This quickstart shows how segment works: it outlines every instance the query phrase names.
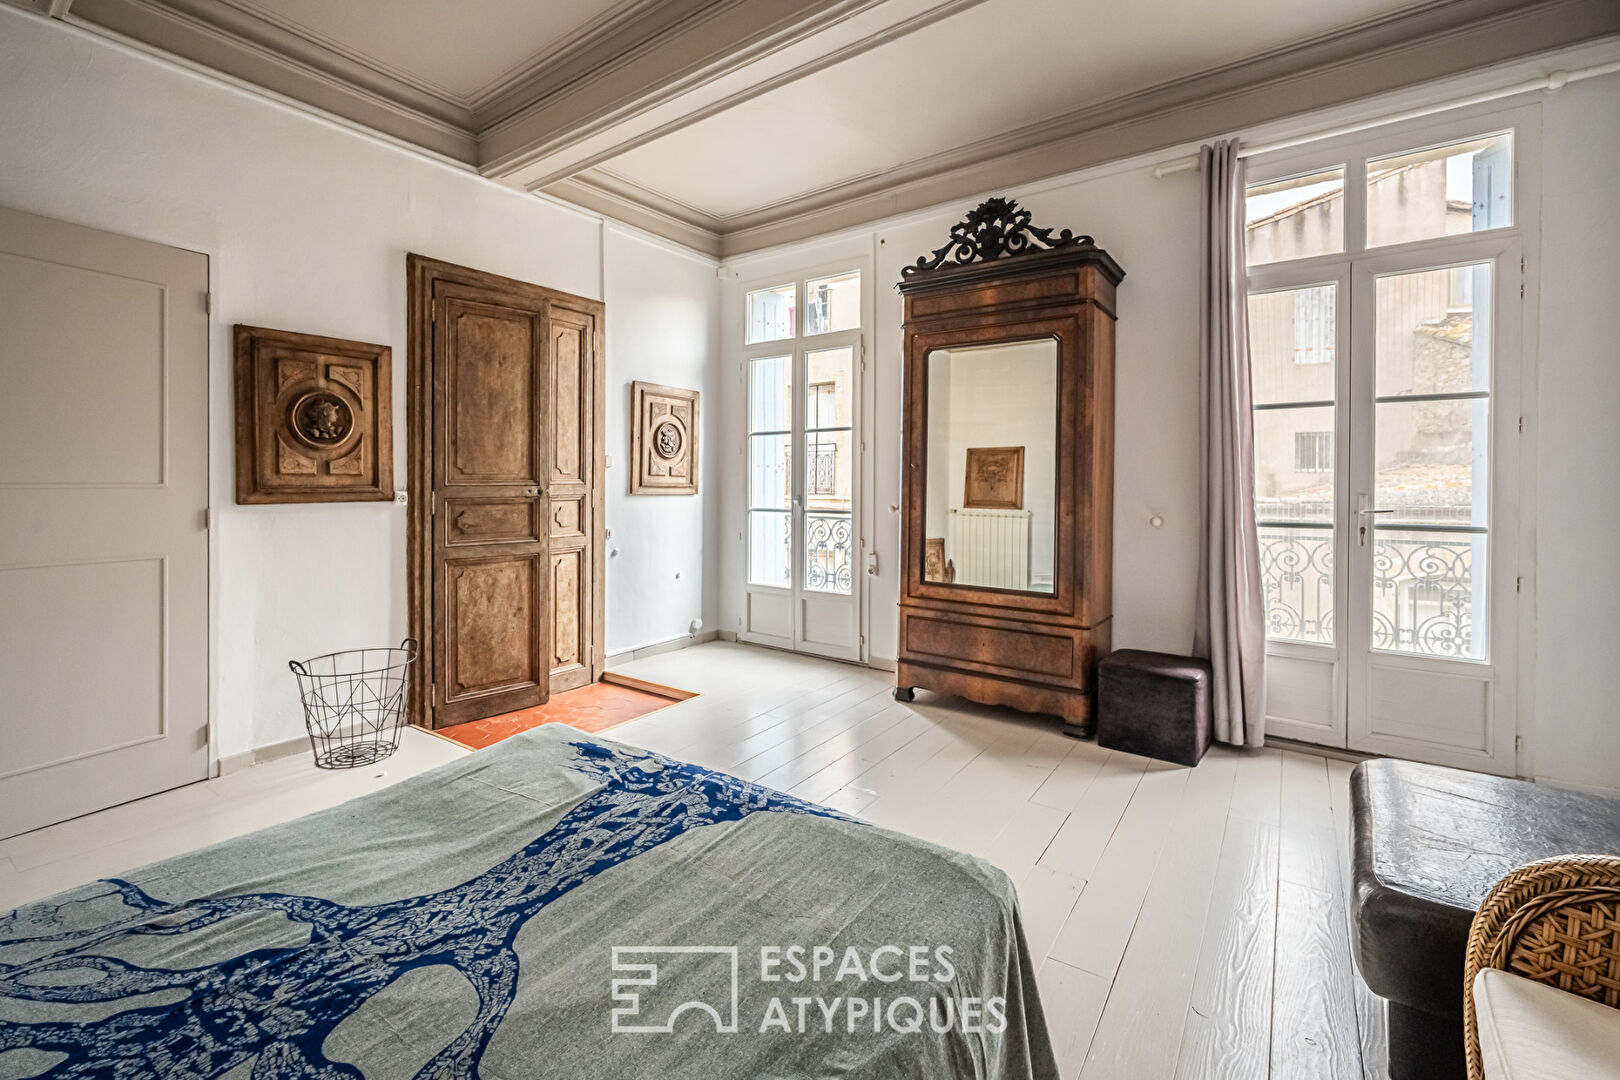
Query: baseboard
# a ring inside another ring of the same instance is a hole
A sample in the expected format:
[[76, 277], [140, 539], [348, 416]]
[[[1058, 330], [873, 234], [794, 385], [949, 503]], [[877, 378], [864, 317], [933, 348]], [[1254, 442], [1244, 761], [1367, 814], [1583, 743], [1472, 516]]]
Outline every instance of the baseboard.
[[723, 630], [716, 631], [718, 639], [726, 642], [735, 643], [739, 641], [738, 635], [735, 631]]
[[222, 756], [219, 760], [215, 776], [225, 776], [265, 763], [309, 751], [311, 743], [306, 735], [265, 745], [234, 754]]
[[897, 672], [897, 659], [874, 656], [869, 656], [867, 662], [867, 666], [874, 669], [890, 672]]
[[607, 654], [605, 660], [606, 665], [620, 664], [682, 649], [695, 645], [720, 639], [722, 631], [708, 630], [694, 635], [684, 634], [675, 637], [630, 648]]

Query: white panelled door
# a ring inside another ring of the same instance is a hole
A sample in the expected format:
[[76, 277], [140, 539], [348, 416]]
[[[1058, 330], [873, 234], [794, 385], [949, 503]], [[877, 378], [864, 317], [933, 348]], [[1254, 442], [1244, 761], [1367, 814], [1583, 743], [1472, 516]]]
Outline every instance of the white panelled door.
[[864, 364], [861, 274], [851, 269], [747, 291], [743, 382], [747, 415], [746, 447], [747, 505], [744, 533], [747, 554], [745, 609], [739, 635], [743, 640], [848, 660], [863, 660], [860, 603], [862, 531], [859, 520], [859, 394]]
[[0, 836], [7, 836], [205, 778], [208, 770], [207, 508], [208, 263], [205, 255], [0, 209], [0, 664]]
[[1256, 499], [1268, 620], [1268, 731], [1278, 736], [1503, 774], [1515, 772], [1521, 319], [1523, 271], [1522, 238], [1514, 222], [1512, 132], [1425, 143], [1402, 133], [1338, 148], [1339, 157], [1267, 166], [1279, 179], [1250, 183], [1248, 206], [1251, 357], [1255, 414]]

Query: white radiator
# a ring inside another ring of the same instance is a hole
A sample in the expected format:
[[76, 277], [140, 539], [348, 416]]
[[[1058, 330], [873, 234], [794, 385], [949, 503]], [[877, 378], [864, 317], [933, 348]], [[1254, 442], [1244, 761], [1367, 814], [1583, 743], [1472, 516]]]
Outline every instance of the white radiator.
[[1029, 588], [1031, 512], [1026, 510], [960, 509], [951, 509], [949, 555], [955, 565], [955, 584], [1024, 590]]

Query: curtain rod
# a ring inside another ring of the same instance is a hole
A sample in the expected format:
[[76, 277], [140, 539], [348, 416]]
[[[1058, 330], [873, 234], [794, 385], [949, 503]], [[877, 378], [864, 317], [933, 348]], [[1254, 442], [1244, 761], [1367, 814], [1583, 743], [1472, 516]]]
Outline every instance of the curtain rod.
[[[1250, 157], [1358, 132], [1380, 126], [1419, 118], [1450, 110], [1540, 90], [1557, 91], [1567, 84], [1620, 71], [1620, 60], [1569, 71], [1560, 71], [1505, 87], [1332, 128], [1310, 134], [1260, 145], [1242, 147], [1238, 152], [1238, 157]], [[1198, 155], [1190, 155], [1155, 166], [1152, 171], [1155, 178], [1185, 171], [1196, 171], [1200, 165]]]

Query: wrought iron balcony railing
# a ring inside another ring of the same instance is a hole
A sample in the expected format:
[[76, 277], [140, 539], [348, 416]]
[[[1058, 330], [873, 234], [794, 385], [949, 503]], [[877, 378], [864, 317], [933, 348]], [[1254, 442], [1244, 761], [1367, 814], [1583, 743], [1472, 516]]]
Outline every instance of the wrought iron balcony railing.
[[[1483, 570], [1485, 536], [1465, 534], [1454, 539], [1379, 530], [1373, 549], [1372, 645], [1375, 649], [1447, 658], [1484, 659], [1483, 622], [1483, 577], [1475, 574], [1476, 563]], [[1329, 530], [1263, 526], [1259, 530], [1261, 574], [1265, 592], [1268, 637], [1277, 640], [1330, 644], [1334, 641], [1334, 544]]]
[[805, 540], [807, 555], [805, 588], [830, 592], [849, 593], [852, 588], [853, 564], [853, 546], [851, 516], [807, 513], [805, 517]]

